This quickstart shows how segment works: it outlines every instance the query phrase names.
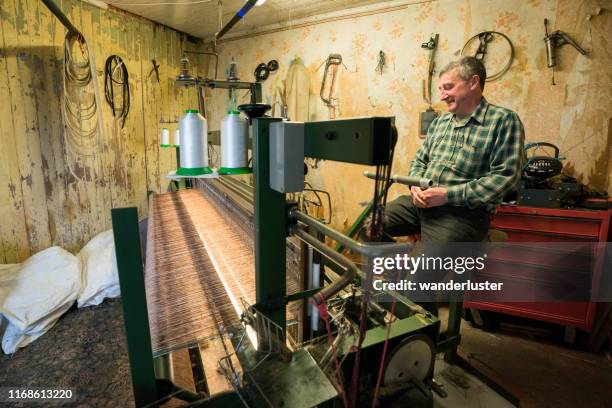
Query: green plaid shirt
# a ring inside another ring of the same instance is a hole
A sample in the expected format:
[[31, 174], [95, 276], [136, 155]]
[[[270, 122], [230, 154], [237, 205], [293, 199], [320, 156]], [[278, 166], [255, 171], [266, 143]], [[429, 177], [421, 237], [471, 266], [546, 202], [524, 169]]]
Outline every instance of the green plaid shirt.
[[484, 208], [493, 213], [504, 196], [513, 190], [520, 179], [523, 162], [524, 128], [517, 114], [509, 109], [490, 104], [483, 98], [470, 117], [462, 120], [451, 113], [446, 113], [436, 118], [429, 127], [427, 137], [423, 144], [418, 150], [410, 168], [409, 175], [431, 179], [435, 185], [447, 187], [448, 204], [472, 208]]

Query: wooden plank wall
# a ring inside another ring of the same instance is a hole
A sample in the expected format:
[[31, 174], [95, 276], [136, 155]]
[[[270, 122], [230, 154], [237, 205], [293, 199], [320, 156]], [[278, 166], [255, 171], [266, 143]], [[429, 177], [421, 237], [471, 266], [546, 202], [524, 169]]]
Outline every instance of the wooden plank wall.
[[[170, 127], [172, 133], [177, 124], [161, 125], [160, 120], [178, 119], [183, 109], [197, 107], [196, 90], [174, 87], [174, 80], [179, 70], [179, 59], [183, 49], [199, 50], [199, 44], [189, 42], [183, 34], [141, 18], [116, 10], [102, 10], [77, 0], [55, 0], [75, 26], [81, 30], [94, 54], [102, 101], [99, 107], [103, 114], [103, 147], [92, 157], [78, 157], [67, 150], [60, 107], [63, 95], [64, 28], [40, 0], [0, 0], [0, 263], [20, 262], [32, 254], [55, 244], [75, 253], [94, 235], [110, 227], [110, 210], [115, 207], [137, 206], [141, 217], [147, 215], [147, 191], [165, 191], [168, 183], [163, 176], [177, 164], [174, 149], [159, 149], [161, 127]], [[123, 130], [113, 119], [110, 108], [104, 101], [104, 65], [106, 58], [117, 53], [126, 63], [130, 79], [131, 107]], [[160, 64], [160, 82], [152, 75], [148, 77], [152, 67], [152, 58]]]

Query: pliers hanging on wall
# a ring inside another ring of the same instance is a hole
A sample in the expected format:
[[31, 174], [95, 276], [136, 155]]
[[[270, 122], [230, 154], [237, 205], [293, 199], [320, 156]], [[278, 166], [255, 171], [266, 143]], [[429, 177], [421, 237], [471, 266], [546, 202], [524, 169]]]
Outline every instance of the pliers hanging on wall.
[[153, 58], [152, 63], [153, 67], [149, 73], [147, 77], [147, 80], [150, 80], [149, 79], [153, 73], [155, 73], [157, 82], [160, 83], [159, 70], [160, 64], [157, 64], [156, 60], [154, 59]]

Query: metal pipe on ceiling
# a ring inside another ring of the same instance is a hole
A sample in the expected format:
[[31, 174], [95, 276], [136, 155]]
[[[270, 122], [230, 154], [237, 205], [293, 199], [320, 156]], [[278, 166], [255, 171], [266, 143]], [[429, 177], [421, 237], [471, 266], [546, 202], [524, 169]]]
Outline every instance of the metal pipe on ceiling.
[[248, 0], [243, 6], [232, 18], [220, 31], [215, 34], [215, 39], [218, 40], [224, 35], [239, 21], [250, 11], [253, 6], [255, 6], [258, 0]]
[[80, 38], [83, 38], [83, 36], [80, 32], [71, 22], [62, 11], [55, 3], [53, 0], [42, 0], [47, 7], [60, 21], [66, 28], [69, 32], [76, 35]]

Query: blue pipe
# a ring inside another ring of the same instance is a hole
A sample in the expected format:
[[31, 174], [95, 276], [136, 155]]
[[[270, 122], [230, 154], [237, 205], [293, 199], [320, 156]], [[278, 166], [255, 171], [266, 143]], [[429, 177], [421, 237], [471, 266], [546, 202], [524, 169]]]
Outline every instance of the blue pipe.
[[224, 35], [239, 21], [254, 7], [258, 0], [248, 0], [244, 5], [232, 18], [219, 32], [215, 34], [215, 39], [220, 39]]

